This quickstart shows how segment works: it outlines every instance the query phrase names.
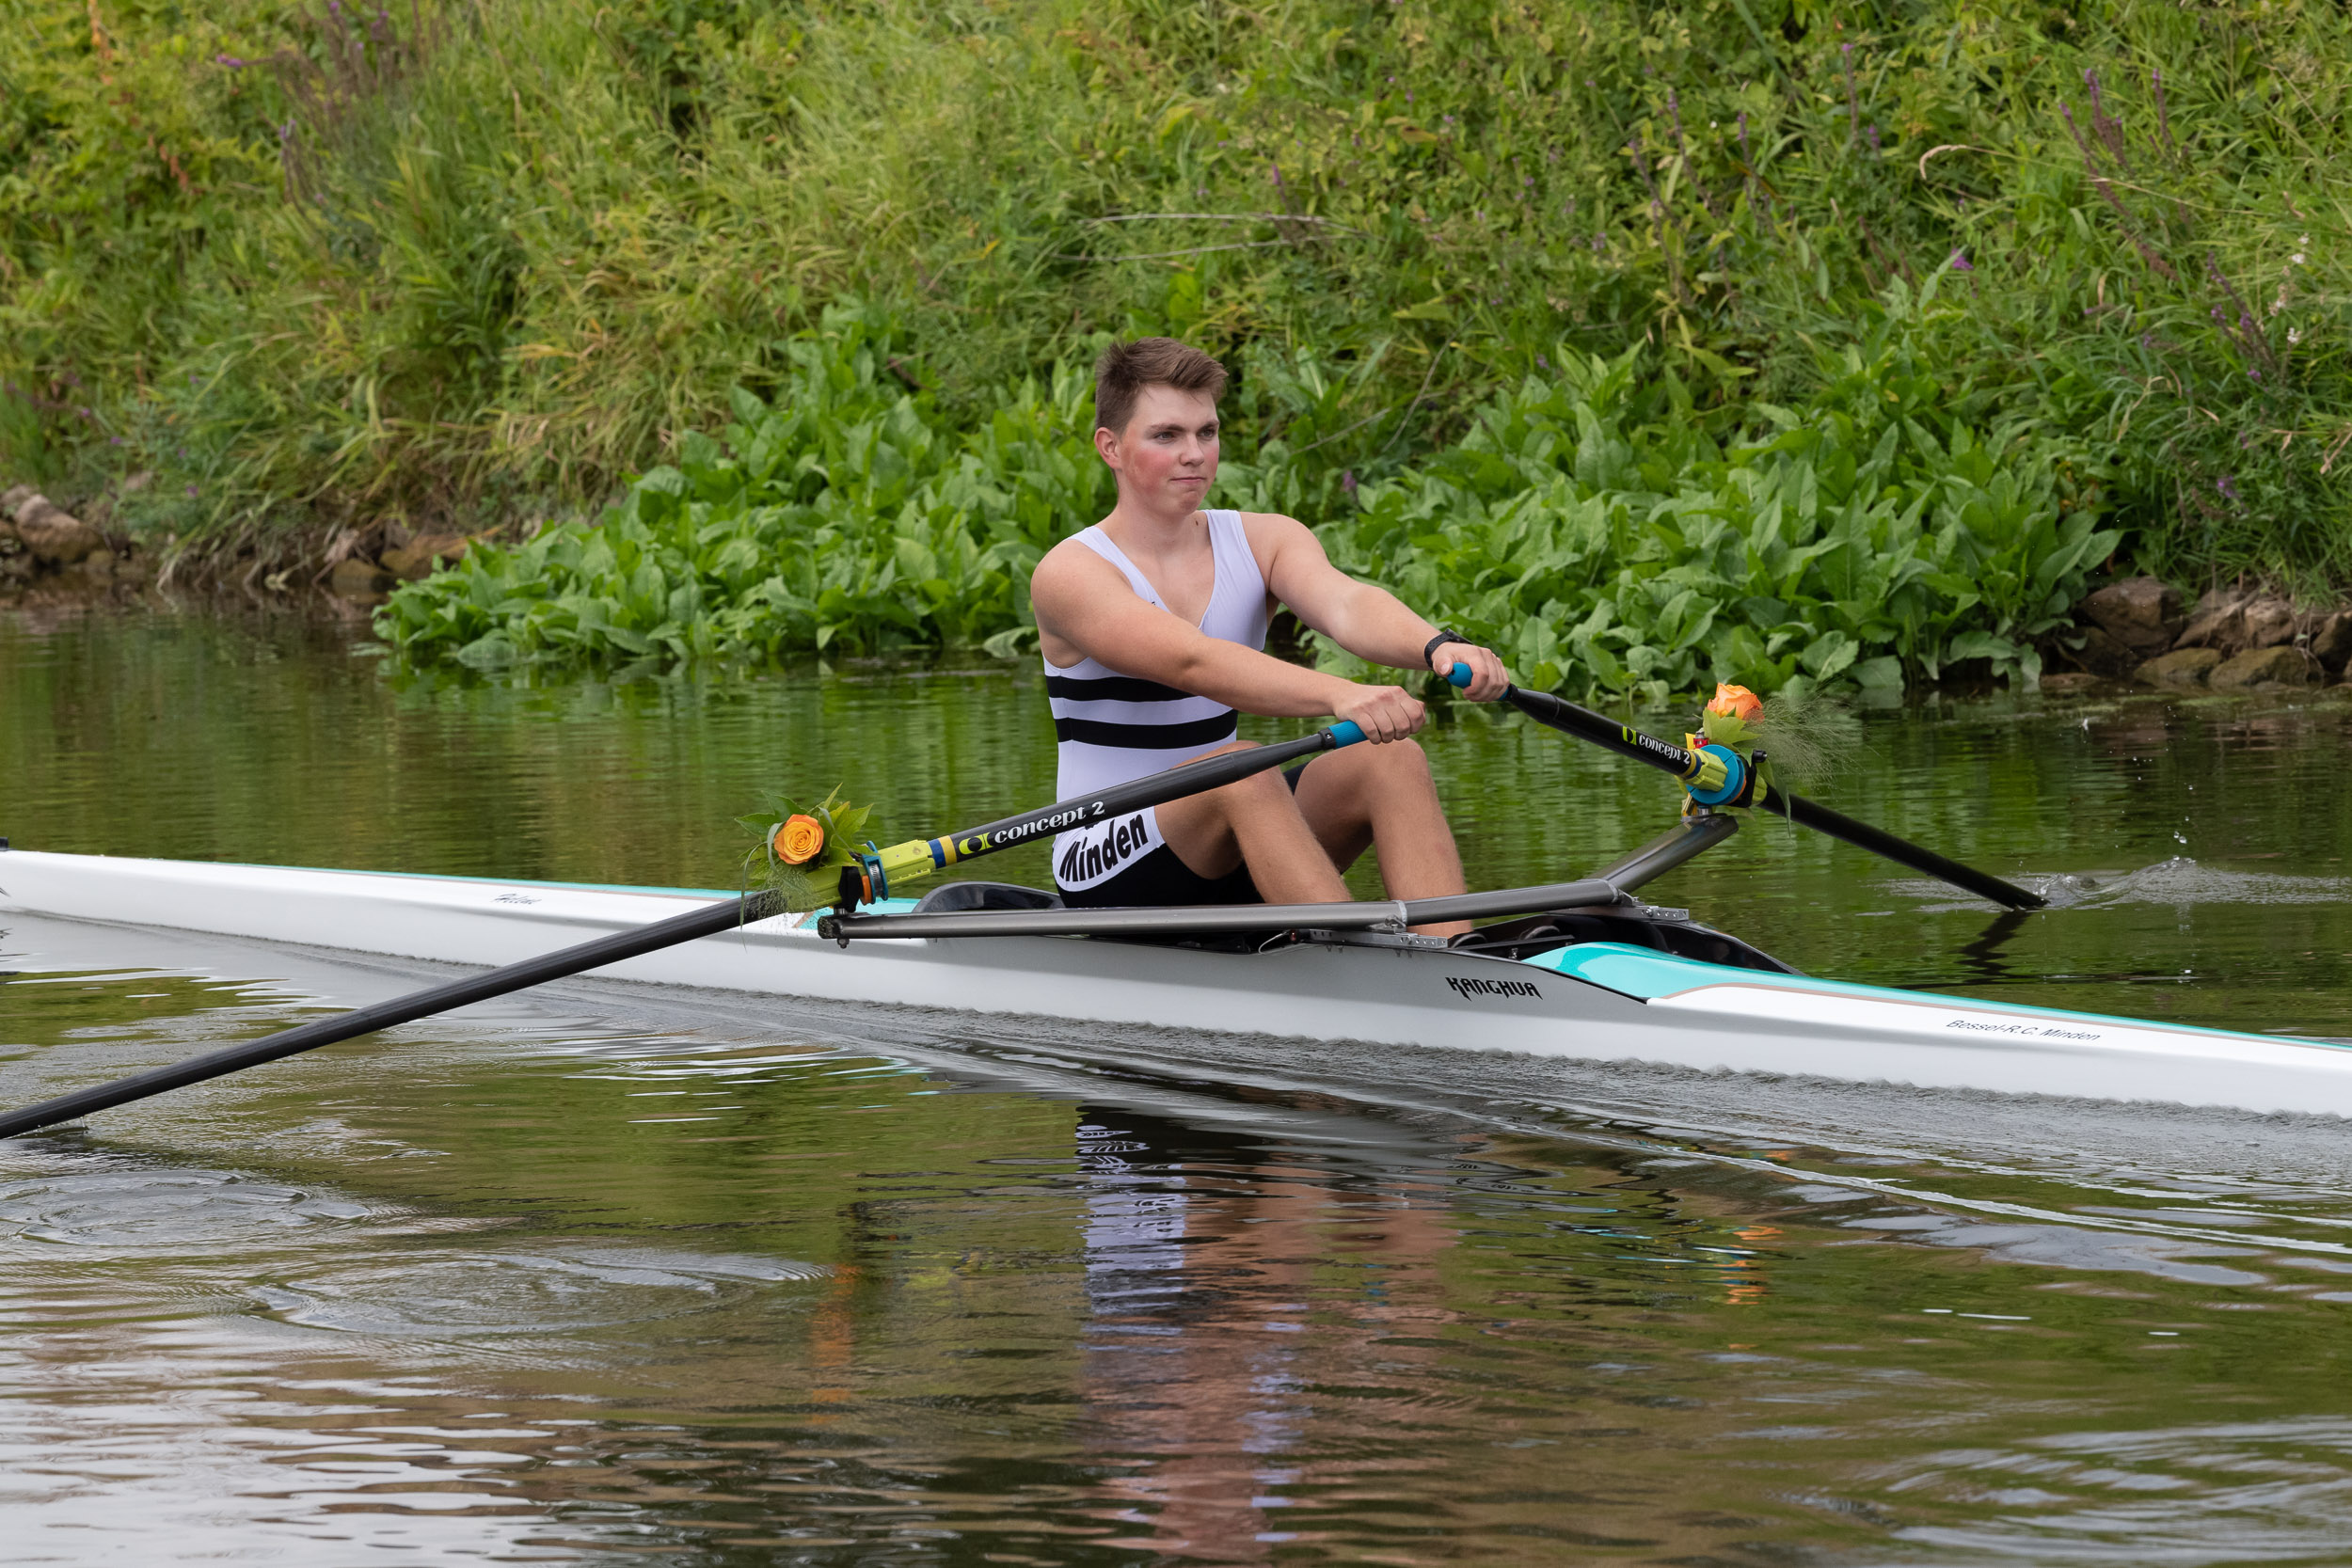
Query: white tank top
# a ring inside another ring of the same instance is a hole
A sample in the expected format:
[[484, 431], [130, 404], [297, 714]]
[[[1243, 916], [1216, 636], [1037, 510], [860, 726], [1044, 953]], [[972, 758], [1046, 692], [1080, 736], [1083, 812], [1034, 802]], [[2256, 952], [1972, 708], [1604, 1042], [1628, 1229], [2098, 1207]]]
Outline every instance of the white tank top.
[[[1047, 690], [1058, 742], [1057, 800], [1093, 792], [1187, 762], [1236, 737], [1236, 712], [1221, 703], [1120, 672], [1089, 657], [1066, 668], [1044, 659]], [[1206, 635], [1262, 650], [1269, 625], [1267, 589], [1236, 511], [1207, 511], [1216, 580], [1199, 628]], [[1103, 879], [1160, 841], [1154, 816], [1143, 812], [1136, 822], [1119, 821], [1063, 834], [1056, 842], [1056, 878], [1063, 887], [1081, 887]], [[1154, 607], [1167, 608], [1154, 586], [1097, 525], [1073, 537], [1120, 570], [1136, 594]]]

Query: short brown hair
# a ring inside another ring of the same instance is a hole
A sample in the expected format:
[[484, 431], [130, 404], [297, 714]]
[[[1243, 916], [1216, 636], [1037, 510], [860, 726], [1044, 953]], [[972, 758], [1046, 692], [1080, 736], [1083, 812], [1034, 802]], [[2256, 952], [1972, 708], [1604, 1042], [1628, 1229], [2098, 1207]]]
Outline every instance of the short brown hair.
[[1183, 392], [1204, 393], [1213, 400], [1220, 396], [1228, 381], [1228, 372], [1217, 360], [1198, 349], [1168, 337], [1152, 337], [1105, 348], [1096, 365], [1095, 426], [1123, 435], [1141, 391], [1148, 386], [1166, 385]]

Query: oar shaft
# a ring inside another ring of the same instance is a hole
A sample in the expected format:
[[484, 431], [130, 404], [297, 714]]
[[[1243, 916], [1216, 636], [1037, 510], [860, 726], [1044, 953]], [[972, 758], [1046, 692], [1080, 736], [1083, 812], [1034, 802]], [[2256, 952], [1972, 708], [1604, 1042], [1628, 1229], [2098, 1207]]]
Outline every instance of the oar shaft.
[[851, 868], [850, 880], [862, 902], [888, 896], [890, 887], [977, 857], [1011, 848], [1041, 837], [1085, 827], [1227, 785], [1293, 761], [1363, 740], [1361, 730], [1344, 720], [1314, 734], [1289, 741], [1215, 754], [1089, 795], [1074, 797], [961, 832], [930, 839], [912, 840], [876, 852], [862, 868]]
[[1795, 823], [1840, 840], [2012, 910], [2026, 911], [2044, 908], [2047, 900], [2035, 894], [1898, 837], [1809, 800], [1768, 788], [1756, 802], [1759, 808], [1782, 815]]
[[[1804, 799], [1769, 787], [1757, 793], [1754, 805], [2010, 909], [2032, 910], [2045, 908], [2045, 900], [2039, 895]], [[1657, 738], [1553, 695], [1508, 688], [1503, 698], [1531, 719], [1663, 771], [1704, 791], [1722, 786], [1724, 767], [1716, 758]]]
[[608, 965], [784, 912], [781, 895], [763, 892], [696, 907], [686, 913], [303, 1025], [111, 1083], [61, 1096], [13, 1113], [0, 1114], [0, 1138], [10, 1137], [268, 1062]]
[[1685, 781], [1711, 787], [1704, 776], [1712, 764], [1716, 785], [1722, 782], [1722, 764], [1705, 754], [1660, 739], [1554, 695], [1510, 686], [1502, 698], [1537, 721], [1591, 742]]
[[[607, 965], [786, 912], [782, 894], [762, 892], [695, 908], [686, 913], [270, 1036], [0, 1116], [0, 1138], [13, 1136], [248, 1068]], [[942, 839], [911, 841], [874, 857], [890, 873], [919, 877], [936, 867], [1016, 846], [1044, 833], [1080, 827], [1231, 784], [1289, 761], [1363, 739], [1357, 725], [1343, 721], [1297, 740], [1211, 756], [1088, 797], [1074, 798]]]

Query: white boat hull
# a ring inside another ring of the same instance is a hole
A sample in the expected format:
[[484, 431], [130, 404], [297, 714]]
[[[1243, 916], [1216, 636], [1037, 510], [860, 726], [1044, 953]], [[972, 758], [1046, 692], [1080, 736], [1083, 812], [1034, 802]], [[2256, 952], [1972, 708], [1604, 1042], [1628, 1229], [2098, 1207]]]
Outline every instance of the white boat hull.
[[[1198, 1030], [1820, 1077], [1867, 1083], [2352, 1116], [2352, 1051], [2337, 1044], [2068, 1013], [1722, 967], [1609, 943], [1586, 943], [1528, 961], [1432, 947], [1301, 943], [1248, 955], [1061, 937], [862, 940], [844, 949], [787, 916], [597, 970], [599, 977], [663, 985]], [[500, 965], [680, 913], [712, 894], [0, 851], [0, 910], [465, 964]]]

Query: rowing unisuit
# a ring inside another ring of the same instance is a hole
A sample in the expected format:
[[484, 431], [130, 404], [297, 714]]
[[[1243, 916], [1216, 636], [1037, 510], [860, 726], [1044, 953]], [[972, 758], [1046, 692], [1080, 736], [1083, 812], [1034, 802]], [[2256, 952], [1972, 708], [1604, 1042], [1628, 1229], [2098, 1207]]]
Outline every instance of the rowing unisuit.
[[[1219, 702], [1122, 673], [1090, 657], [1065, 668], [1043, 659], [1058, 745], [1057, 797], [1066, 800], [1177, 766], [1232, 741], [1237, 733], [1236, 712]], [[1235, 510], [1205, 512], [1214, 556], [1216, 583], [1199, 628], [1206, 635], [1261, 650], [1268, 629], [1268, 590]], [[1057, 883], [1064, 889], [1090, 888], [1162, 844], [1155, 810], [1147, 810], [1057, 836], [1054, 860]], [[1137, 595], [1158, 608], [1167, 608], [1150, 580], [1097, 525], [1074, 537], [1119, 569]]]

